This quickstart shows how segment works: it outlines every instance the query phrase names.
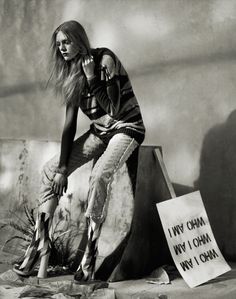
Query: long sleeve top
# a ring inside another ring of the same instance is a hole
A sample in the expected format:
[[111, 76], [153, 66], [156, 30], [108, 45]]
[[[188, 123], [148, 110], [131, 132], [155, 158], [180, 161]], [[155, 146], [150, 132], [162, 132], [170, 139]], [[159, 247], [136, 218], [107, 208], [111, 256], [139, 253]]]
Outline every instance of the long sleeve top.
[[124, 133], [136, 139], [141, 144], [145, 135], [145, 129], [139, 105], [135, 95], [128, 75], [120, 61], [112, 51], [106, 48], [98, 48], [93, 50], [92, 54], [95, 60], [95, 64], [98, 66], [95, 72], [95, 77], [88, 81], [89, 87], [88, 94], [81, 100], [80, 107], [85, 114], [89, 117], [92, 122], [91, 129], [93, 133], [102, 138], [110, 138], [117, 133]]

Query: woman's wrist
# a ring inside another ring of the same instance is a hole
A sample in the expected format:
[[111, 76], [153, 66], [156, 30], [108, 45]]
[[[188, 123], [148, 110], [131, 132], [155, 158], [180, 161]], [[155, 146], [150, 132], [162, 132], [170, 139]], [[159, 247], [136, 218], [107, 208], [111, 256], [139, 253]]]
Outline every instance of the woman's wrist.
[[90, 81], [96, 77], [96, 75], [94, 73], [93, 75], [87, 76], [87, 80]]
[[60, 167], [57, 167], [55, 171], [57, 173], [61, 174], [65, 176], [67, 176], [68, 172], [66, 167], [64, 166]]

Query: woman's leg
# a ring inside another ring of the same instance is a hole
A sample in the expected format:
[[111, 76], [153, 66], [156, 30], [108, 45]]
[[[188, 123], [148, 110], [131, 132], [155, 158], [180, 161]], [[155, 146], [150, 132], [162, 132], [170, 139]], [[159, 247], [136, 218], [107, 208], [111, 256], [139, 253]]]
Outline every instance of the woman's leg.
[[94, 271], [97, 254], [98, 253], [97, 249], [97, 245], [101, 230], [102, 224], [103, 223], [95, 223], [92, 219], [88, 219], [88, 239], [85, 251], [83, 257], [77, 270], [75, 274], [74, 279], [79, 282], [86, 282], [94, 279]]
[[[52, 189], [52, 184], [56, 169], [58, 165], [59, 157], [58, 155], [47, 162], [43, 168], [41, 179], [41, 183], [39, 195], [39, 206], [37, 219], [33, 236], [30, 244], [24, 255], [23, 262], [19, 265], [15, 266], [14, 270], [21, 275], [29, 275], [33, 269], [37, 261], [41, 258], [41, 262], [45, 264], [39, 269], [39, 276], [45, 276], [45, 270], [47, 267], [47, 261], [49, 256], [50, 246], [49, 229], [50, 229], [54, 212], [58, 204], [59, 197], [55, 195]], [[95, 157], [96, 158], [102, 154], [106, 147], [106, 145], [97, 137], [89, 132], [87, 132], [76, 140], [73, 145], [72, 151], [68, 163], [68, 173], [69, 175], [76, 169]]]
[[94, 278], [94, 274], [95, 262], [97, 254], [97, 245], [103, 221], [105, 220], [108, 201], [109, 189], [111, 183], [115, 172], [125, 163], [135, 149], [137, 148], [138, 144], [134, 139], [120, 132], [112, 137], [106, 149], [95, 165], [91, 174], [90, 181], [90, 186], [88, 198], [88, 207], [86, 213], [89, 221], [88, 238], [88, 243], [83, 258], [75, 275], [75, 280], [79, 281], [83, 280], [86, 281]]

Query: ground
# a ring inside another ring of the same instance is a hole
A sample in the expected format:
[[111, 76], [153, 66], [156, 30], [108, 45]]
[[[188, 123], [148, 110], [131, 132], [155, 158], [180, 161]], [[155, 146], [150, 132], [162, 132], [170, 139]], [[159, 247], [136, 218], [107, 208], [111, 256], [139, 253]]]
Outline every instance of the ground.
[[[47, 290], [51, 289], [51, 295], [45, 298], [55, 298], [59, 299], [70, 298], [89, 298], [112, 299], [122, 299], [126, 298], [139, 299], [152, 299], [156, 298], [163, 299], [215, 299], [236, 299], [236, 263], [231, 263], [232, 270], [229, 272], [205, 284], [192, 289], [188, 287], [182, 278], [178, 277], [172, 280], [170, 284], [161, 285], [148, 283], [146, 279], [132, 280], [113, 283], [110, 283], [108, 289], [103, 289], [97, 290], [92, 293], [91, 289], [80, 289], [80, 293], [87, 294], [83, 296], [78, 296], [79, 287], [74, 285], [72, 281], [74, 276], [70, 275], [61, 276], [38, 280], [36, 277], [31, 277], [23, 282], [20, 281], [12, 282], [0, 279], [0, 299], [12, 299], [21, 297], [23, 292], [25, 292], [25, 297], [28, 290], [31, 290], [31, 296], [34, 292], [34, 297], [26, 297], [29, 298], [42, 298]], [[13, 257], [8, 254], [1, 252], [0, 273], [4, 273], [11, 269], [10, 261]], [[37, 295], [35, 294], [40, 291], [41, 295]], [[66, 293], [71, 295], [69, 296], [64, 294]]]

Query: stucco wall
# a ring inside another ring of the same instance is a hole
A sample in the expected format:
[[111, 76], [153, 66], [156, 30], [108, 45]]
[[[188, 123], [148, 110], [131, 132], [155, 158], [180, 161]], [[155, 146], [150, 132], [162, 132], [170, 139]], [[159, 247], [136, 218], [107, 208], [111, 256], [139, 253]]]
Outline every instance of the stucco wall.
[[[59, 141], [64, 117], [64, 111], [50, 89], [45, 90], [45, 84], [48, 77], [47, 62], [49, 42], [52, 31], [63, 21], [70, 19], [79, 20], [85, 27], [94, 47], [107, 46], [116, 52], [129, 72], [133, 85], [141, 106], [147, 130], [145, 143], [162, 145], [166, 163], [172, 181], [192, 186], [198, 178], [200, 167], [200, 157], [204, 138], [212, 128], [225, 122], [230, 114], [235, 109], [236, 81], [235, 29], [236, 23], [236, 2], [232, 0], [198, 0], [148, 0], [125, 0], [121, 1], [101, 0], [73, 0], [69, 1], [53, 0], [0, 0], [0, 24], [1, 28], [0, 43], [0, 70], [1, 74], [0, 91], [0, 138], [20, 138]], [[88, 125], [87, 119], [81, 114], [78, 124], [78, 133], [84, 131]]]

